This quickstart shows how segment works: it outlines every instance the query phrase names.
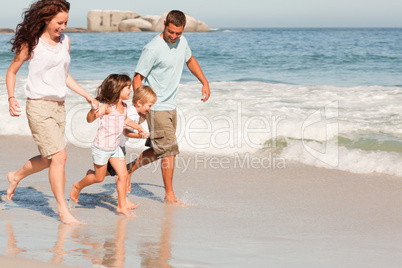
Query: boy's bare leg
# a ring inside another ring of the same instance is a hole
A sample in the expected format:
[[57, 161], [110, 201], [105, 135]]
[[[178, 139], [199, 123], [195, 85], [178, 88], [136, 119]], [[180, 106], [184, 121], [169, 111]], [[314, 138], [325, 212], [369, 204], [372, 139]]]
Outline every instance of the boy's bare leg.
[[91, 170], [88, 170], [86, 175], [82, 180], [78, 182], [74, 182], [73, 185], [70, 195], [71, 200], [75, 202], [78, 202], [80, 191], [84, 188], [90, 185], [95, 183], [99, 183], [103, 181], [105, 177], [107, 169], [107, 165], [98, 165], [94, 164], [95, 173]]
[[151, 163], [157, 160], [157, 159], [152, 148], [149, 148], [141, 153], [139, 157], [135, 160], [128, 164], [127, 165], [128, 175], [127, 188], [127, 192], [131, 192], [131, 177], [134, 172], [139, 168], [143, 166]]
[[7, 191], [7, 200], [11, 200], [14, 195], [16, 187], [17, 187], [19, 182], [26, 177], [33, 174], [43, 170], [50, 167], [50, 160], [45, 157], [39, 155], [32, 158], [25, 163], [23, 167], [18, 170], [14, 172], [8, 172], [7, 176], [9, 183], [9, 187]]

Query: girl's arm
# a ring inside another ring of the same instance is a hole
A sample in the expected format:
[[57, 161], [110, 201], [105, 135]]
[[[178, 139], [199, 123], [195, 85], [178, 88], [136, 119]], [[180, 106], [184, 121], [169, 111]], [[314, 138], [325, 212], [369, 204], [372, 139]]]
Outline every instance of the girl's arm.
[[28, 47], [24, 45], [21, 49], [20, 53], [18, 55], [16, 54], [7, 72], [6, 77], [6, 85], [8, 94], [9, 110], [11, 116], [13, 116], [17, 117], [21, 115], [21, 112], [20, 107], [18, 102], [14, 96], [16, 80], [16, 75], [19, 70], [23, 64], [28, 58]]
[[129, 138], [134, 138], [139, 139], [143, 138], [143, 135], [140, 134], [136, 132], [134, 132], [128, 129], [124, 129], [124, 133], [123, 131], [124, 136], [128, 137]]
[[103, 104], [97, 109], [92, 108], [88, 113], [87, 116], [87, 122], [90, 123], [91, 123], [101, 116], [106, 114], [110, 113], [110, 105], [105, 103], [106, 104]]
[[124, 123], [126, 123], [124, 124], [132, 128], [137, 130], [139, 134], [143, 134], [141, 133], [147, 134], [147, 133], [140, 125], [136, 123], [128, 117], [127, 116]]

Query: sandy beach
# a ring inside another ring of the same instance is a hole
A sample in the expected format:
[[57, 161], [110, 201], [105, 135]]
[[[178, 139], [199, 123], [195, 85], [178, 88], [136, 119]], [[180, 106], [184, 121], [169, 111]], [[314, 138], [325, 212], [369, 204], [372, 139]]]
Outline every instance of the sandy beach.
[[[134, 173], [129, 199], [140, 206], [132, 212], [136, 218], [130, 219], [115, 214], [117, 196], [114, 178], [108, 176], [103, 183], [89, 187], [82, 192], [78, 204], [68, 201], [72, 213], [86, 225], [80, 226], [70, 226], [61, 224], [56, 215], [56, 205], [48, 181], [47, 172], [38, 173], [21, 182], [12, 201], [6, 201], [7, 172], [17, 169], [30, 157], [38, 153], [31, 137], [17, 137], [1, 136], [0, 200], [0, 242], [0, 267], [59, 267], [63, 265], [77, 267], [399, 267], [402, 263], [402, 214], [400, 209], [402, 184], [401, 178], [378, 174], [359, 175], [340, 171], [315, 168], [293, 163], [278, 167], [247, 165], [248, 160], [221, 158], [202, 154], [188, 155], [183, 154], [178, 158], [174, 184], [177, 196], [187, 205], [182, 208], [163, 204], [164, 191], [159, 167], [153, 164]], [[92, 165], [90, 150], [68, 145], [66, 196], [68, 200], [73, 182], [79, 180]], [[135, 157], [141, 150], [128, 150], [128, 157]]]

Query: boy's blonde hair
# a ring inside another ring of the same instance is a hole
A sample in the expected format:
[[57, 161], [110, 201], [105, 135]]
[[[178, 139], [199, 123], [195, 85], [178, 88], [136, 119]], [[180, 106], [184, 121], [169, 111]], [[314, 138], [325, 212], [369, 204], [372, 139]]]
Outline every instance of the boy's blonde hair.
[[134, 94], [132, 100], [133, 105], [135, 106], [137, 105], [137, 101], [141, 101], [142, 104], [149, 103], [147, 102], [155, 103], [157, 99], [157, 96], [153, 89], [149, 86], [145, 85], [140, 85], [134, 92]]

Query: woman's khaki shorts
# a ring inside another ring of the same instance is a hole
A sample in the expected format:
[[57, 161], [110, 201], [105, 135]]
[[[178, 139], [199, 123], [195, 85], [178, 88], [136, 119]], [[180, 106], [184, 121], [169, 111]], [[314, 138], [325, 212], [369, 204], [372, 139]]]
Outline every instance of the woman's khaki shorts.
[[147, 116], [147, 121], [149, 128], [150, 132], [150, 136], [147, 140], [146, 145], [151, 147], [154, 151], [155, 155], [158, 159], [160, 158], [177, 155], [179, 152], [176, 136], [177, 116], [176, 109], [171, 111], [150, 111]]
[[60, 102], [41, 100], [34, 100], [28, 99], [26, 105], [26, 112], [29, 125], [32, 135], [42, 156], [51, 159], [52, 155], [65, 149], [66, 143], [64, 138], [65, 126], [65, 109], [64, 102]]

